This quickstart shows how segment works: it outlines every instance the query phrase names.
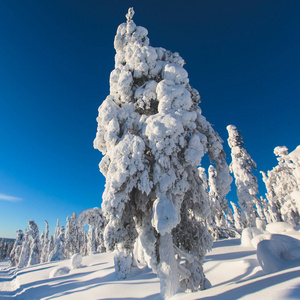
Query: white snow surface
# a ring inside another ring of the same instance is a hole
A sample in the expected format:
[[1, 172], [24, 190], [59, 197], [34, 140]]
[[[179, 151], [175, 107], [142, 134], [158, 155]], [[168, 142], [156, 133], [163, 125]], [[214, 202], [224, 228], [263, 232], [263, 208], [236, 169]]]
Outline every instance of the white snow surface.
[[[0, 299], [10, 298], [35, 300], [40, 299], [87, 299], [91, 300], [96, 299], [145, 299], [149, 300], [160, 299], [159, 279], [147, 267], [141, 270], [137, 269], [126, 280], [117, 280], [113, 265], [113, 255], [109, 253], [100, 253], [83, 257], [83, 268], [70, 270], [68, 274], [62, 274], [50, 279], [50, 274], [57, 270], [67, 270], [70, 265], [70, 259], [36, 265], [21, 269], [9, 268], [7, 262], [0, 262]], [[190, 294], [178, 293], [171, 299], [178, 300], [205, 299], [223, 300], [242, 299], [300, 299], [300, 266], [297, 266], [299, 250], [290, 248], [289, 254], [296, 256], [295, 260], [283, 260], [276, 259], [276, 266], [278, 265], [285, 270], [270, 274], [262, 270], [256, 257], [256, 251], [251, 247], [242, 247], [239, 239], [230, 239], [215, 242], [212, 250], [206, 257], [204, 268], [206, 276], [213, 286], [209, 289]], [[299, 244], [299, 239], [289, 244], [290, 236], [274, 234], [275, 240], [283, 242], [285, 249]], [[274, 257], [277, 248], [266, 246], [272, 252]], [[294, 232], [293, 237], [297, 237], [297, 232]]]

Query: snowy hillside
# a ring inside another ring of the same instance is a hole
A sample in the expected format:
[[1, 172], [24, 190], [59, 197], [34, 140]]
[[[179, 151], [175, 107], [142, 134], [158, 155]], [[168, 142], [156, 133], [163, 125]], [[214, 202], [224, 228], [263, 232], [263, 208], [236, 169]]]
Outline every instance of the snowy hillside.
[[[18, 270], [14, 268], [5, 268], [5, 263], [0, 264], [0, 299], [15, 297], [17, 299], [70, 299], [74, 300], [79, 299], [148, 299], [160, 299], [159, 279], [149, 269], [137, 270], [125, 280], [117, 280], [114, 272], [113, 261], [113, 254], [103, 253], [83, 257], [83, 266], [78, 269], [69, 270], [70, 260], [42, 264]], [[204, 265], [205, 274], [212, 284], [210, 289], [189, 294], [176, 294], [172, 299], [182, 300], [197, 299], [218, 299], [222, 300], [231, 299], [300, 299], [300, 267], [296, 267], [268, 275], [264, 272], [257, 261], [255, 248], [249, 247], [242, 247], [238, 238], [215, 242], [213, 249], [207, 256]], [[48, 278], [56, 267], [67, 267], [62, 269], [70, 273], [52, 278]]]

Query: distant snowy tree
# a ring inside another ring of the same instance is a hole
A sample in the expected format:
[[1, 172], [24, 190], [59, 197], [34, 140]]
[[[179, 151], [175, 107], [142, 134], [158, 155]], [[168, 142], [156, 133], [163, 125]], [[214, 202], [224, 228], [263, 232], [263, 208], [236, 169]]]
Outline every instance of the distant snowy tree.
[[257, 196], [258, 190], [257, 177], [253, 174], [252, 169], [256, 169], [256, 164], [250, 156], [243, 144], [242, 137], [234, 125], [228, 125], [227, 128], [229, 136], [228, 141], [229, 146], [231, 149], [231, 153], [232, 161], [230, 165], [230, 170], [233, 174], [235, 179], [235, 183], [237, 187], [237, 195], [239, 200], [238, 202], [240, 207], [245, 215], [246, 219], [246, 227], [255, 227], [255, 222], [257, 214], [255, 207], [256, 203], [259, 203], [259, 200]]
[[29, 257], [28, 266], [38, 264], [40, 263], [41, 249], [39, 234], [39, 230], [37, 224], [32, 220], [31, 219], [28, 223], [28, 232], [30, 236], [30, 248]]
[[[229, 192], [230, 178], [221, 139], [202, 115], [199, 107], [200, 97], [197, 91], [190, 86], [187, 72], [183, 69], [184, 61], [177, 53], [172, 53], [162, 48], [150, 47], [146, 29], [137, 25], [132, 21], [133, 9], [129, 9], [126, 23], [121, 24], [118, 28], [114, 43], [116, 51], [115, 68], [110, 75], [110, 94], [99, 107], [98, 126], [94, 147], [102, 152], [104, 156], [100, 164], [100, 170], [106, 178], [106, 185], [103, 197], [102, 209], [108, 221], [104, 234], [106, 249], [115, 251], [115, 268], [120, 278], [125, 278], [134, 262], [133, 252], [135, 245], [139, 245], [147, 264], [157, 273], [161, 283], [161, 291], [165, 298], [172, 296], [180, 286], [187, 291], [191, 291], [205, 288], [205, 278], [201, 264], [206, 252], [211, 247], [212, 241], [203, 222], [209, 212], [208, 199], [197, 169], [204, 154], [208, 152], [217, 169], [219, 191], [222, 196]], [[174, 256], [183, 260], [182, 264]]]
[[51, 258], [51, 255], [50, 255], [54, 249], [55, 245], [54, 237], [55, 236], [51, 235], [49, 240], [48, 251], [47, 250], [48, 256], [47, 261], [49, 262]]
[[264, 211], [263, 203], [261, 198], [257, 198], [256, 200], [257, 200], [256, 204], [255, 208], [256, 207], [257, 214], [259, 218], [263, 221], [266, 221], [266, 217]]
[[9, 256], [11, 252], [14, 245], [14, 242], [10, 240], [5, 240], [7, 239], [2, 238], [0, 242], [0, 260], [5, 260], [3, 259], [9, 258]]
[[20, 256], [21, 254], [22, 249], [22, 245], [24, 241], [24, 234], [22, 230], [17, 230], [17, 234], [16, 239], [14, 245], [10, 254], [10, 266], [14, 266], [18, 265]]
[[27, 266], [28, 264], [30, 252], [30, 237], [29, 230], [28, 228], [25, 230], [24, 241], [22, 244], [22, 248], [21, 250], [19, 259], [17, 267], [19, 268], [23, 268]]
[[245, 228], [246, 218], [244, 214], [241, 210], [234, 202], [230, 202], [231, 205], [233, 209], [233, 216], [234, 220], [235, 228], [239, 230]]
[[45, 229], [44, 240], [42, 247], [41, 258], [41, 262], [43, 263], [48, 261], [49, 251], [49, 225], [47, 221], [45, 220], [46, 225]]
[[233, 211], [228, 205], [227, 213], [225, 217], [225, 221], [226, 221], [227, 228], [233, 228], [234, 230], [235, 226], [235, 223], [233, 215]]
[[54, 241], [55, 243], [58, 238], [60, 234], [60, 221], [61, 220], [57, 219], [57, 223], [55, 229], [54, 237]]
[[91, 254], [92, 252], [97, 251], [103, 252], [105, 251], [103, 234], [104, 228], [106, 224], [106, 220], [104, 216], [103, 215], [102, 210], [96, 207], [91, 209], [87, 209], [81, 212], [78, 217], [78, 221], [81, 225], [80, 226], [82, 227], [87, 224], [89, 225], [89, 229], [87, 237], [87, 254]]
[[210, 209], [211, 211], [207, 218], [206, 222], [209, 230], [215, 240], [223, 238], [228, 238], [230, 235], [230, 231], [228, 231], [226, 219], [225, 220], [226, 214], [230, 213], [227, 200], [223, 195], [223, 197], [219, 194], [219, 190], [217, 184], [217, 172], [214, 166], [210, 165], [208, 171], [209, 177], [208, 181], [209, 191], [209, 197]]
[[70, 258], [72, 255], [80, 252], [80, 239], [79, 232], [80, 234], [79, 226], [77, 222], [77, 218], [76, 213], [73, 213], [73, 214], [67, 217], [66, 221], [67, 221], [66, 225], [65, 242], [65, 251], [66, 257]]
[[261, 196], [260, 198], [261, 206], [262, 204], [263, 215], [264, 213], [266, 223], [269, 223], [276, 222], [276, 219], [272, 217], [273, 213], [272, 212], [272, 208], [270, 204], [267, 200], [267, 199]]
[[55, 242], [54, 248], [49, 255], [49, 261], [54, 261], [61, 260], [65, 259], [65, 254], [64, 256], [65, 250], [65, 230], [64, 226], [60, 226], [60, 231], [57, 238]]
[[261, 172], [263, 176], [263, 180], [266, 186], [267, 192], [266, 196], [270, 205], [272, 209], [271, 213], [275, 221], [284, 221], [289, 223], [294, 226], [299, 224], [300, 218], [298, 204], [293, 194], [299, 192], [299, 187], [297, 179], [295, 176], [295, 166], [292, 162], [288, 153], [288, 149], [284, 146], [280, 147], [275, 147], [274, 152], [277, 158], [279, 164], [266, 174], [263, 172]]
[[40, 236], [40, 240], [41, 252], [44, 247], [45, 232], [42, 232]]

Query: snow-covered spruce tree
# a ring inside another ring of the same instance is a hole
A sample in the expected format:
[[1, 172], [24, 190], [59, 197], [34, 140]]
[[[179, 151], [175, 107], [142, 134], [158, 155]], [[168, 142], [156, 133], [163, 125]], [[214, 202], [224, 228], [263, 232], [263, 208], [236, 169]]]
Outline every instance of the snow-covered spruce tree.
[[57, 223], [55, 228], [54, 239], [54, 243], [56, 243], [56, 241], [58, 238], [60, 234], [60, 221], [61, 220], [57, 219]]
[[16, 232], [17, 234], [14, 245], [10, 254], [10, 266], [14, 266], [18, 265], [19, 260], [22, 248], [22, 245], [24, 241], [24, 234], [22, 230], [17, 230]]
[[81, 212], [78, 216], [78, 222], [82, 228], [87, 224], [89, 225], [89, 229], [87, 237], [87, 254], [91, 254], [92, 252], [97, 251], [104, 252], [105, 250], [103, 235], [104, 228], [106, 224], [106, 221], [104, 216], [103, 215], [102, 210], [97, 207], [91, 209], [87, 209]]
[[[133, 9], [129, 9], [126, 23], [121, 24], [118, 28], [114, 43], [116, 51], [115, 68], [110, 75], [110, 94], [99, 107], [98, 126], [94, 147], [102, 152], [104, 156], [100, 164], [100, 170], [106, 178], [106, 184], [103, 196], [102, 210], [108, 221], [104, 234], [106, 248], [111, 251], [115, 249], [115, 268], [120, 278], [125, 278], [130, 272], [134, 259], [132, 255], [134, 246], [137, 242], [147, 258], [147, 264], [157, 273], [161, 283], [161, 291], [166, 299], [176, 293], [180, 285], [185, 290], [205, 289], [205, 278], [202, 267], [202, 261], [206, 252], [211, 246], [212, 240], [203, 222], [209, 212], [208, 200], [197, 170], [203, 156], [207, 151], [215, 163], [218, 174], [218, 183], [221, 194], [226, 194], [229, 189], [230, 178], [222, 146], [222, 140], [202, 115], [199, 107], [200, 97], [197, 91], [190, 86], [187, 72], [183, 69], [184, 61], [177, 53], [172, 53], [162, 48], [150, 47], [146, 29], [137, 25], [132, 21]], [[175, 253], [178, 258], [185, 258], [184, 265], [175, 259]]]
[[64, 226], [60, 226], [60, 231], [57, 238], [55, 242], [54, 248], [49, 255], [49, 261], [54, 261], [61, 260], [65, 259], [65, 230]]
[[14, 245], [14, 242], [9, 240], [5, 240], [3, 237], [0, 242], [0, 260], [3, 260], [9, 257], [10, 254]]
[[41, 249], [41, 247], [39, 235], [39, 230], [37, 224], [32, 220], [31, 219], [28, 223], [28, 230], [30, 237], [30, 250], [29, 255], [28, 266], [38, 264], [40, 263]]
[[40, 240], [41, 254], [42, 256], [42, 251], [44, 247], [45, 232], [43, 231], [40, 236]]
[[49, 262], [50, 262], [51, 257], [50, 255], [54, 249], [55, 245], [54, 237], [55, 236], [51, 235], [49, 240], [48, 251], [47, 250], [48, 254], [48, 257], [46, 261]]
[[19, 268], [23, 268], [27, 266], [28, 265], [30, 250], [30, 238], [29, 229], [27, 228], [26, 227], [24, 237], [24, 241], [22, 244], [22, 248], [20, 254], [19, 260], [17, 266]]
[[66, 220], [67, 221], [66, 225], [65, 242], [65, 253], [66, 257], [70, 258], [73, 254], [78, 253], [80, 253], [80, 246], [79, 227], [77, 223], [77, 218], [76, 213], [72, 213], [74, 214], [69, 215]]
[[266, 174], [263, 172], [261, 172], [263, 176], [263, 180], [266, 186], [267, 192], [266, 196], [270, 205], [272, 209], [273, 216], [276, 221], [284, 221], [289, 223], [293, 226], [298, 225], [300, 220], [300, 217], [298, 208], [298, 204], [294, 198], [292, 193], [299, 192], [299, 188], [297, 180], [294, 174], [294, 170], [295, 168], [290, 159], [288, 153], [288, 149], [285, 146], [281, 147], [275, 147], [274, 152], [277, 157], [278, 165]]
[[246, 226], [246, 219], [245, 214], [241, 210], [234, 202], [230, 202], [231, 205], [233, 209], [233, 216], [234, 220], [235, 228], [239, 230], [245, 228]]
[[228, 142], [231, 152], [232, 161], [230, 165], [230, 171], [233, 173], [237, 190], [238, 203], [240, 207], [245, 215], [246, 219], [246, 227], [255, 227], [255, 222], [257, 215], [255, 207], [256, 203], [259, 203], [259, 200], [257, 196], [258, 190], [257, 177], [253, 174], [252, 169], [256, 169], [256, 164], [250, 156], [243, 144], [242, 137], [237, 129], [234, 125], [228, 125], [227, 130], [229, 135]]
[[49, 226], [47, 221], [45, 219], [45, 224], [46, 224], [45, 228], [44, 241], [42, 247], [41, 258], [41, 262], [43, 263], [48, 261], [49, 252]]
[[269, 223], [276, 222], [276, 218], [275, 220], [272, 216], [273, 215], [272, 210], [272, 206], [271, 208], [269, 201], [268, 203], [267, 199], [261, 196], [260, 199], [260, 200], [262, 204], [263, 214], [264, 214], [266, 223]]
[[261, 201], [263, 201], [261, 197], [259, 198], [257, 198], [256, 207], [257, 214], [259, 219], [263, 220], [261, 221], [266, 221], [266, 217], [264, 211], [263, 202]]
[[226, 219], [225, 220], [226, 215], [232, 213], [228, 206], [228, 201], [223, 195], [223, 197], [219, 194], [219, 190], [217, 184], [217, 173], [216, 168], [212, 165], [210, 165], [208, 171], [209, 177], [208, 181], [209, 191], [209, 202], [211, 211], [206, 220], [207, 225], [210, 232], [215, 240], [218, 240], [223, 238], [227, 238], [232, 235], [232, 231], [228, 229]]

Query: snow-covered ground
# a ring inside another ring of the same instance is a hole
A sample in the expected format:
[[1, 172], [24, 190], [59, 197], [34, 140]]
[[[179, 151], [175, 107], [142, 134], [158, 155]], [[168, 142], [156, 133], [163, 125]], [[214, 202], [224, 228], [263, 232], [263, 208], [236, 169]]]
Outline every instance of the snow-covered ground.
[[[95, 254], [83, 258], [82, 267], [77, 269], [70, 269], [70, 260], [42, 264], [18, 270], [7, 267], [7, 262], [0, 263], [0, 299], [12, 298], [33, 300], [38, 299], [75, 299], [85, 300], [100, 299], [104, 300], [117, 299], [145, 299], [149, 300], [160, 299], [159, 292], [159, 282], [157, 278], [149, 269], [137, 270], [128, 278], [120, 281], [116, 279], [113, 266], [113, 256], [109, 253]], [[265, 300], [270, 299], [300, 299], [300, 267], [296, 267], [270, 274], [266, 274], [259, 265], [256, 256], [256, 250], [252, 247], [242, 247], [238, 238], [215, 242], [213, 249], [207, 256], [204, 264], [206, 276], [213, 285], [210, 289], [190, 294], [179, 293], [172, 298], [177, 300], [204, 299], [224, 300], [245, 299]], [[53, 278], [49, 278], [54, 269], [62, 266], [69, 273]]]

